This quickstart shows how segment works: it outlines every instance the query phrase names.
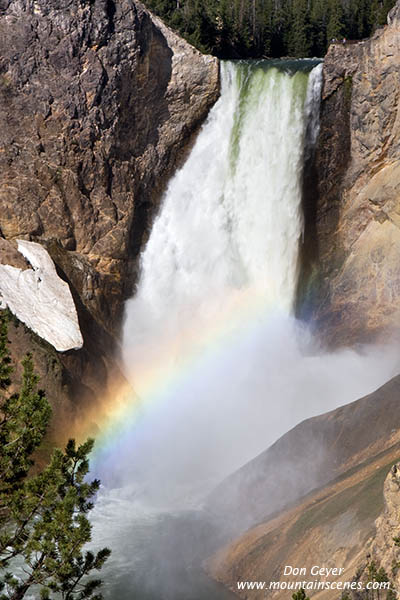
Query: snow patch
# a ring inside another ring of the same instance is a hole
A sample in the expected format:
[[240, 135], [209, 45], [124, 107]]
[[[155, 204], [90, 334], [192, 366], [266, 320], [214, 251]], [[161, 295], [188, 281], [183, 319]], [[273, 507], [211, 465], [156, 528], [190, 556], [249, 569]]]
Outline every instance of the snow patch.
[[61, 352], [73, 349], [80, 349], [83, 345], [83, 340], [79, 325], [76, 309], [68, 284], [61, 279], [57, 274], [54, 262], [44, 247], [37, 243], [22, 240], [18, 240], [18, 249], [33, 268], [24, 270], [8, 265], [0, 265], [0, 306], [4, 308], [7, 306], [16, 317], [31, 329]]

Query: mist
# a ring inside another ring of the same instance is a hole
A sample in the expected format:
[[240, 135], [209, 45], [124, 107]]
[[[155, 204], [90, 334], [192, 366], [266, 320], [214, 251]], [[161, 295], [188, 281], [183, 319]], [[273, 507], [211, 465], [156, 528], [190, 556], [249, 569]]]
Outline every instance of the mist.
[[164, 403], [146, 409], [129, 440], [122, 439], [115, 457], [103, 462], [101, 475], [104, 485], [93, 514], [95, 546], [107, 545], [113, 548], [113, 555], [104, 572], [109, 599], [130, 600], [134, 589], [139, 600], [234, 600], [229, 593], [209, 580], [201, 569], [203, 562], [235, 535], [257, 521], [260, 515], [273, 511], [319, 485], [318, 468], [326, 448], [318, 441], [309, 438], [301, 457], [286, 458], [276, 463], [276, 481], [290, 481], [290, 488], [275, 486], [267, 498], [257, 494], [251, 496], [242, 511], [230, 511], [243, 493], [236, 484], [227, 486], [223, 497], [216, 489], [217, 510], [214, 514], [202, 509], [205, 500], [218, 484], [244, 464], [265, 450], [284, 433], [304, 419], [328, 411], [373, 391], [399, 371], [398, 354], [394, 348], [366, 347], [358, 351], [348, 350], [324, 354], [304, 326], [290, 319], [271, 318], [257, 324], [252, 332], [240, 333], [230, 346], [219, 350], [205, 362], [200, 362], [170, 393], [163, 396]]
[[331, 410], [368, 394], [399, 372], [398, 355], [394, 348], [365, 347], [356, 351], [348, 349], [332, 353], [323, 352], [305, 326], [289, 318], [279, 318], [275, 315], [259, 319], [251, 329], [230, 334], [229, 342], [216, 349], [205, 358], [190, 361], [190, 370], [168, 389], [162, 391], [162, 399], [157, 398], [154, 404], [144, 408], [135, 429], [130, 436], [121, 438], [117, 461], [112, 456], [109, 469], [106, 460], [102, 466], [101, 478], [117, 487], [133, 482], [149, 504], [163, 509], [195, 506], [219, 481], [266, 449], [282, 435], [302, 420]]
[[301, 202], [303, 157], [316, 142], [323, 65], [303, 60], [279, 69], [262, 61], [258, 63], [223, 63], [221, 97], [212, 110], [184, 167], [172, 178], [141, 259], [141, 274], [135, 296], [127, 303], [123, 337], [123, 356], [126, 372], [140, 401], [136, 421], [121, 434], [110, 457], [105, 457], [100, 474], [103, 480], [119, 487], [133, 480], [151, 502], [163, 507], [197, 500], [223, 478], [262, 451], [301, 420], [332, 409], [367, 394], [396, 373], [395, 353], [378, 348], [325, 354], [316, 344], [305, 325], [296, 322], [292, 315], [298, 279], [298, 257], [303, 229]]

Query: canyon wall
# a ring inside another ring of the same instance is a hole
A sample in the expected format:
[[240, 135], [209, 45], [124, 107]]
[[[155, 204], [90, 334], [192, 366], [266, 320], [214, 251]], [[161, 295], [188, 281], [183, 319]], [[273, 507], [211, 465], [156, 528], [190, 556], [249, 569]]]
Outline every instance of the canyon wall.
[[355, 43], [332, 43], [325, 59], [320, 138], [314, 162], [305, 182], [305, 206], [307, 221], [306, 229], [305, 264], [300, 284], [302, 299], [299, 314], [315, 323], [316, 328], [329, 345], [336, 346], [387, 338], [388, 334], [398, 336], [400, 321], [400, 158], [400, 114], [398, 109], [400, 94], [399, 64], [400, 46], [400, 3], [388, 15], [388, 26], [377, 31], [371, 39]]
[[106, 373], [112, 363], [123, 312], [123, 304], [133, 291], [137, 270], [137, 258], [166, 182], [219, 93], [219, 72], [217, 59], [199, 53], [154, 17], [138, 2], [130, 0], [0, 0], [0, 237], [13, 241], [20, 239], [38, 242], [46, 247], [56, 265], [59, 275], [69, 283], [75, 302], [85, 343], [82, 350], [68, 352], [57, 356], [82, 393], [86, 387], [96, 393], [104, 388]]
[[[232, 520], [236, 526], [253, 524], [249, 530], [235, 538], [207, 561], [207, 568], [213, 577], [224, 584], [240, 597], [259, 599], [270, 597], [283, 600], [293, 595], [288, 589], [238, 590], [237, 582], [253, 581], [266, 582], [323, 581], [324, 577], [311, 576], [310, 570], [313, 565], [344, 569], [340, 577], [327, 577], [328, 581], [350, 581], [372, 560], [385, 567], [392, 580], [391, 561], [400, 555], [393, 543], [393, 535], [399, 535], [400, 490], [398, 472], [389, 470], [398, 460], [400, 445], [399, 413], [397, 409], [400, 380], [398, 375], [373, 394], [324, 415], [307, 420], [286, 434], [268, 450], [225, 481], [210, 498], [208, 509]], [[341, 591], [333, 590], [309, 591], [308, 596], [323, 599], [340, 598]], [[286, 564], [308, 569], [305, 577], [285, 576], [283, 572]]]

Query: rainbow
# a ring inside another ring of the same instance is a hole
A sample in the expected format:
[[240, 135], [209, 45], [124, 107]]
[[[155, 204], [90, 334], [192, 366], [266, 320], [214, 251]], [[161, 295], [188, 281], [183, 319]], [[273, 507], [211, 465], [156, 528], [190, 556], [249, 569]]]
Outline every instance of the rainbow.
[[[91, 460], [94, 470], [98, 469], [103, 460], [118, 456], [138, 432], [143, 415], [153, 411], [168, 411], [169, 404], [182, 386], [197, 373], [205, 372], [223, 360], [227, 351], [234, 346], [239, 350], [242, 343], [257, 333], [261, 324], [267, 321], [272, 323], [278, 318], [288, 317], [276, 309], [272, 302], [266, 303], [265, 294], [257, 293], [253, 290], [247, 289], [235, 293], [233, 298], [225, 303], [223, 315], [217, 314], [210, 321], [207, 328], [200, 332], [188, 328], [181, 330], [173, 340], [167, 340], [159, 351], [157, 359], [142, 363], [131, 383], [121, 377], [118, 381], [113, 383], [92, 409], [87, 412], [76, 428], [75, 436], [81, 441], [89, 436], [95, 437], [95, 447]], [[179, 353], [180, 359], [171, 361], [171, 356]]]

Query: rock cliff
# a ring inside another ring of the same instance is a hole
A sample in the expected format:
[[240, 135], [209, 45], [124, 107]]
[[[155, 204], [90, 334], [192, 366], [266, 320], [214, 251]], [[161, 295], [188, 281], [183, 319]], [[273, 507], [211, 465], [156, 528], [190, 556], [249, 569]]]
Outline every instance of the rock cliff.
[[77, 382], [95, 390], [104, 387], [104, 366], [112, 360], [108, 356], [115, 348], [115, 339], [120, 327], [124, 301], [133, 290], [139, 252], [166, 181], [219, 93], [219, 73], [217, 59], [202, 55], [178, 37], [134, 0], [0, 0], [0, 237], [10, 240], [21, 239], [38, 242], [45, 246], [56, 264], [60, 276], [69, 283], [78, 311], [85, 344], [83, 351], [62, 356], [63, 365]]
[[332, 44], [325, 59], [320, 137], [313, 172], [317, 179], [309, 176], [306, 182], [306, 205], [307, 217], [306, 248], [307, 262], [303, 275], [307, 280], [306, 300], [299, 312], [315, 320], [316, 325], [329, 345], [352, 344], [386, 337], [388, 332], [398, 335], [400, 311], [400, 144], [400, 118], [398, 107], [400, 92], [399, 64], [400, 44], [400, 3], [388, 15], [388, 26], [377, 31], [371, 39], [356, 43]]
[[396, 462], [391, 469], [386, 478], [383, 489], [384, 505], [384, 509], [376, 521], [376, 533], [372, 541], [369, 551], [371, 560], [386, 571], [394, 588], [398, 591], [400, 584], [400, 545], [393, 540], [400, 538], [400, 463]]

